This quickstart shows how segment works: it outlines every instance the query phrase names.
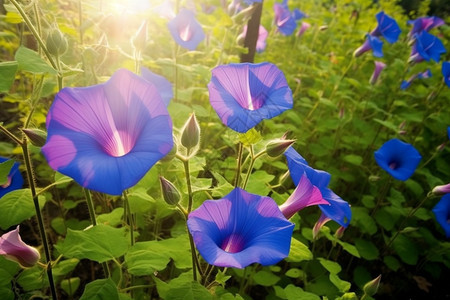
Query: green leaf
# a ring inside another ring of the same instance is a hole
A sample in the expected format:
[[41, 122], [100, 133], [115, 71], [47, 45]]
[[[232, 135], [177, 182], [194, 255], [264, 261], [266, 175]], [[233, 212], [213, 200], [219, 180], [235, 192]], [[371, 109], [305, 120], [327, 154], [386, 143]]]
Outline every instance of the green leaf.
[[8, 92], [10, 89], [14, 81], [16, 72], [18, 67], [18, 63], [15, 61], [9, 61], [7, 62], [1, 62], [0, 65], [0, 92]]
[[5, 285], [10, 286], [10, 282], [21, 268], [20, 267], [18, 263], [8, 260], [2, 256], [0, 256], [0, 286]]
[[260, 170], [255, 172], [250, 175], [250, 179], [247, 186], [246, 190], [250, 193], [253, 193], [261, 195], [267, 195], [270, 191], [270, 187], [269, 189], [268, 184], [276, 177], [273, 175], [269, 174], [265, 171]]
[[343, 160], [354, 165], [358, 166], [362, 164], [363, 160], [362, 156], [351, 154], [343, 157]]
[[17, 282], [25, 291], [29, 291], [41, 289], [48, 286], [48, 278], [45, 271], [42, 267], [36, 265], [32, 268], [24, 269], [17, 278]]
[[361, 239], [356, 239], [355, 241], [355, 245], [358, 250], [358, 252], [361, 256], [361, 257], [366, 259], [368, 260], [372, 260], [377, 259], [379, 255], [379, 251], [377, 247], [370, 241], [368, 241]]
[[102, 224], [81, 231], [68, 229], [66, 239], [59, 245], [55, 245], [58, 251], [66, 257], [82, 259], [89, 259], [101, 263], [123, 255], [128, 250], [128, 239], [125, 234], [125, 228], [116, 229]]
[[338, 263], [322, 258], [318, 258], [319, 261], [322, 266], [332, 274], [336, 274], [340, 272], [341, 271], [341, 267]]
[[4, 287], [5, 286], [0, 286], [0, 295], [2, 295], [2, 299], [5, 300], [12, 300], [16, 299], [15, 296], [15, 295], [10, 286]]
[[360, 258], [360, 255], [357, 249], [354, 245], [344, 242], [340, 240], [337, 240], [337, 241], [343, 248], [346, 251], [352, 255], [358, 258]]
[[[4, 185], [9, 182], [8, 178], [12, 168], [14, 164], [14, 160], [8, 160], [1, 163], [0, 164], [0, 186]], [[1, 73], [0, 75], [1, 77]]]
[[8, 193], [1, 198], [0, 205], [0, 228], [5, 230], [14, 225], [20, 224], [22, 222], [34, 216], [36, 213], [32, 198], [30, 189], [18, 189], [20, 190], [15, 190]]
[[338, 277], [337, 274], [330, 274], [329, 277], [330, 281], [338, 288], [340, 292], [347, 292], [351, 287], [351, 283], [343, 280]]
[[153, 203], [155, 203], [155, 201], [151, 196], [147, 194], [145, 189], [141, 188], [137, 188], [139, 189], [134, 189], [128, 196], [130, 208], [131, 213], [144, 213], [148, 211], [152, 208]]
[[15, 59], [18, 63], [18, 69], [20, 70], [27, 71], [33, 73], [44, 73], [57, 74], [56, 70], [49, 65], [40, 57], [38, 53], [32, 50], [22, 46], [20, 46], [15, 55]]
[[53, 268], [53, 275], [56, 276], [64, 276], [73, 271], [78, 264], [79, 262], [79, 260], [75, 258], [70, 258], [72, 259], [63, 260], [58, 262]]
[[280, 279], [280, 277], [276, 275], [271, 272], [264, 270], [262, 270], [253, 275], [253, 277], [252, 277], [255, 283], [264, 286], [272, 286], [276, 284]]
[[393, 243], [393, 247], [399, 256], [402, 261], [410, 265], [414, 265], [417, 263], [419, 254], [419, 250], [417, 248], [416, 244], [412, 242], [409, 238], [401, 234], [396, 237]]
[[401, 266], [400, 262], [394, 257], [392, 256], [385, 256], [383, 259], [384, 262], [387, 267], [394, 271], [397, 271]]
[[118, 290], [115, 284], [112, 279], [108, 278], [109, 279], [102, 279], [96, 280], [87, 284], [85, 288], [84, 292], [80, 299], [81, 300], [106, 300], [104, 299], [113, 300], [119, 300], [119, 295]]
[[96, 218], [98, 223], [101, 224], [109, 225], [110, 226], [115, 227], [121, 224], [123, 220], [122, 219], [124, 212], [124, 208], [120, 207], [119, 207], [110, 212], [110, 213], [98, 215]]
[[74, 277], [67, 279], [63, 279], [60, 284], [62, 290], [64, 290], [71, 298], [80, 286], [80, 278], [78, 277]]
[[321, 300], [321, 298], [317, 295], [312, 293], [306, 292], [302, 289], [291, 284], [290, 284], [285, 288], [285, 292], [287, 299], [288, 300], [296, 300], [300, 299], [305, 300]]
[[252, 145], [255, 144], [261, 140], [262, 138], [261, 134], [256, 130], [253, 128], [252, 128], [245, 133], [241, 133], [239, 134], [239, 138], [240, 142], [246, 146]]
[[367, 233], [371, 235], [375, 234], [377, 231], [377, 227], [375, 222], [371, 216], [369, 215], [368, 210], [364, 207], [352, 207], [352, 215], [351, 225], [360, 228], [362, 232]]
[[288, 270], [285, 274], [287, 276], [293, 278], [298, 278], [304, 276], [304, 271], [301, 270], [297, 268], [292, 268]]
[[302, 243], [296, 239], [292, 237], [289, 255], [286, 259], [286, 261], [291, 262], [299, 262], [307, 260], [311, 260], [313, 258], [313, 254], [312, 253], [307, 246]]
[[180, 281], [178, 278], [171, 281], [168, 285], [169, 288], [164, 298], [167, 299], [174, 299], [193, 300], [202, 299], [208, 300], [213, 298], [210, 292], [203, 286], [199, 282], [191, 280], [187, 282], [184, 282], [185, 278]]
[[15, 12], [9, 11], [8, 11], [5, 16], [4, 21], [7, 23], [14, 24], [18, 24], [24, 21], [20, 14]]

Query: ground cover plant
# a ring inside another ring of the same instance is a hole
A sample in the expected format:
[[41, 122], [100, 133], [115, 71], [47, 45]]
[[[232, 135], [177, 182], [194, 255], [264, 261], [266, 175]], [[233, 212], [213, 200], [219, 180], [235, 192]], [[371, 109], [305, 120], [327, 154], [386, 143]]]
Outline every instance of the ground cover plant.
[[429, 12], [437, 4], [425, 0], [407, 11], [395, 1], [348, 0], [336, 1], [215, 1], [100, 1], [26, 1], [10, 0], [1, 2], [0, 125], [0, 292], [3, 299], [445, 299], [450, 295], [447, 286], [450, 263], [450, 106], [449, 19], [445, 11]]

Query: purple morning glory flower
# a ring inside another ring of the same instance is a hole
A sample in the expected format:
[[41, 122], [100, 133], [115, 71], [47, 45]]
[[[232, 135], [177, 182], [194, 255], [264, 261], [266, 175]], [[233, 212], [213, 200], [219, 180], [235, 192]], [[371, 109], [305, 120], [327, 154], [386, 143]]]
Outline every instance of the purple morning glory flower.
[[440, 40], [435, 36], [425, 31], [419, 33], [414, 35], [415, 39], [415, 42], [413, 46], [409, 61], [417, 63], [424, 60], [428, 61], [432, 59], [439, 63], [440, 59], [440, 54], [446, 53], [446, 49]]
[[17, 228], [4, 234], [0, 238], [0, 255], [4, 256], [7, 259], [19, 263], [21, 266], [26, 268], [34, 266], [40, 259], [40, 254], [37, 249], [28, 245], [22, 241], [19, 232], [19, 225]]
[[166, 107], [169, 105], [170, 101], [173, 97], [173, 94], [172, 85], [167, 79], [162, 76], [159, 75], [152, 72], [146, 68], [142, 67], [141, 70], [141, 76], [145, 79], [153, 84], [157, 89]]
[[433, 28], [438, 27], [445, 24], [445, 22], [441, 19], [437, 17], [433, 16], [429, 17], [421, 17], [414, 20], [410, 20], [406, 23], [410, 25], [412, 24], [413, 26], [411, 30], [408, 35], [411, 39], [416, 33], [419, 33], [423, 31], [429, 31]]
[[295, 185], [298, 186], [301, 182], [302, 175], [306, 175], [311, 184], [319, 189], [323, 199], [330, 204], [322, 204], [318, 206], [324, 214], [329, 218], [340, 224], [342, 226], [347, 227], [351, 219], [351, 212], [350, 205], [339, 197], [330, 189], [328, 187], [331, 177], [329, 173], [322, 170], [317, 170], [310, 167], [306, 161], [294, 148], [290, 147], [285, 153], [291, 177]]
[[106, 83], [82, 88], [64, 88], [57, 94], [48, 114], [46, 123], [48, 132], [46, 144], [42, 147], [42, 151], [51, 167], [61, 173], [71, 177], [82, 186], [97, 191], [119, 196], [125, 190], [136, 184], [158, 160], [165, 156], [173, 146], [172, 133], [172, 123], [165, 105], [155, 85], [141, 77], [125, 69], [120, 69]]
[[[256, 45], [256, 51], [259, 53], [263, 52], [265, 50], [266, 46], [266, 40], [268, 36], [268, 31], [263, 27], [265, 26], [260, 25], [259, 28], [258, 33], [258, 37]], [[247, 25], [245, 25], [243, 29], [243, 31], [237, 38], [237, 40], [244, 40], [247, 34]]]
[[415, 79], [421, 79], [430, 78], [432, 75], [430, 70], [428, 68], [426, 71], [415, 74], [412, 76], [407, 80], [403, 80], [401, 84], [400, 89], [404, 90], [408, 88]]
[[289, 9], [287, 4], [287, 0], [285, 0], [281, 3], [274, 3], [275, 24], [277, 27], [279, 32], [284, 35], [288, 36], [292, 34], [295, 30], [297, 26], [296, 22], [302, 18], [306, 17], [306, 15], [298, 9], [295, 9], [292, 13]]
[[377, 164], [383, 169], [396, 179], [404, 181], [413, 175], [422, 157], [418, 151], [413, 146], [398, 139], [391, 139], [385, 143], [374, 153]]
[[174, 40], [181, 46], [189, 50], [195, 50], [200, 42], [205, 38], [205, 35], [202, 27], [195, 18], [195, 14], [191, 11], [186, 9], [182, 9], [175, 18], [168, 22], [168, 27]]
[[378, 37], [370, 35], [371, 34], [366, 34], [366, 39], [362, 46], [361, 46], [355, 50], [353, 54], [355, 56], [353, 57], [358, 57], [362, 55], [364, 53], [368, 51], [372, 50], [373, 56], [378, 57], [383, 57], [382, 49], [383, 43]]
[[386, 66], [386, 64], [380, 61], [375, 61], [375, 68], [373, 73], [369, 81], [372, 85], [376, 83], [379, 77], [381, 72]]
[[268, 63], [253, 64], [249, 63], [242, 63], [238, 64], [221, 65], [213, 69], [211, 81], [208, 85], [210, 102], [224, 125], [238, 132], [244, 133], [255, 126], [263, 120], [272, 118], [280, 114], [286, 110], [292, 108], [293, 104], [292, 93], [283, 74], [274, 64]]
[[[19, 170], [19, 163], [15, 162], [12, 167], [7, 177], [7, 181], [4, 185], [0, 185], [0, 198], [2, 197], [6, 194], [14, 190], [22, 188], [24, 181], [22, 176]], [[10, 159], [7, 158], [1, 157], [0, 157], [0, 163], [2, 163]]]
[[436, 219], [441, 226], [444, 230], [447, 238], [449, 238], [450, 236], [450, 194], [445, 194], [432, 210], [435, 215]]
[[372, 36], [378, 36], [376, 37], [383, 36], [389, 43], [393, 43], [397, 41], [399, 36], [401, 32], [400, 28], [397, 23], [393, 18], [386, 14], [382, 11], [377, 14], [376, 17], [378, 24], [377, 26], [371, 33]]
[[218, 200], [207, 200], [198, 208], [190, 213], [187, 222], [188, 227], [198, 251], [209, 264], [223, 267], [244, 268], [253, 263], [259, 263], [263, 265], [270, 265], [275, 264], [284, 258], [289, 254], [291, 238], [294, 225], [285, 218], [273, 199], [249, 193], [239, 188], [236, 188], [223, 198]]
[[444, 78], [444, 80], [447, 86], [450, 87], [450, 62], [448, 61], [442, 63], [442, 74]]
[[299, 37], [303, 35], [305, 31], [311, 27], [311, 25], [310, 24], [306, 22], [302, 22], [300, 27], [296, 35], [298, 36], [296, 37]]

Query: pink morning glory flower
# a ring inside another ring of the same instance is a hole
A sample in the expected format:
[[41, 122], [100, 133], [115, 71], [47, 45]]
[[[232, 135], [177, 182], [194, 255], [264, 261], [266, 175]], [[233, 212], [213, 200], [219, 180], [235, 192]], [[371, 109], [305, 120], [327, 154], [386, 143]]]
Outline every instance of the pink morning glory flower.
[[191, 11], [186, 9], [182, 9], [175, 18], [168, 22], [168, 27], [174, 40], [181, 46], [191, 51], [196, 49], [198, 45], [205, 37], [203, 29], [200, 23], [195, 19], [195, 14]]
[[215, 110], [223, 124], [236, 131], [243, 133], [254, 127], [264, 119], [270, 119], [280, 114], [286, 110], [292, 108], [293, 104], [292, 93], [282, 72], [274, 64], [268, 63], [253, 64], [249, 63], [222, 65], [217, 67], [212, 70], [212, 77], [208, 86], [211, 105]]
[[386, 67], [386, 64], [380, 61], [375, 61], [375, 68], [373, 73], [369, 81], [372, 85], [376, 83], [380, 75], [382, 70]]
[[[258, 33], [258, 37], [256, 45], [256, 51], [259, 53], [263, 52], [265, 50], [266, 46], [266, 40], [268, 36], [268, 31], [263, 27], [265, 26], [260, 25]], [[243, 29], [243, 32], [236, 38], [239, 40], [244, 40], [247, 34], [247, 25], [245, 25]]]
[[0, 255], [4, 256], [6, 259], [17, 262], [23, 267], [32, 267], [39, 261], [40, 257], [40, 253], [35, 248], [30, 246], [23, 242], [19, 234], [19, 225], [17, 228], [11, 231], [4, 234], [0, 237]]
[[64, 88], [57, 94], [48, 114], [46, 123], [48, 134], [46, 144], [42, 147], [42, 151], [49, 164], [54, 170], [71, 177], [82, 186], [97, 191], [119, 196], [125, 190], [135, 185], [149, 170], [156, 162], [167, 154], [173, 146], [172, 133], [172, 123], [165, 105], [156, 86], [149, 81], [125, 69], [120, 69], [105, 83], [83, 88]]
[[419, 33], [423, 31], [427, 31], [427, 32], [436, 27], [438, 27], [445, 24], [445, 22], [441, 19], [437, 17], [433, 16], [429, 17], [421, 17], [414, 20], [410, 20], [406, 23], [413, 26], [409, 33], [408, 32], [408, 37], [412, 38], [416, 33]]
[[273, 265], [288, 256], [294, 224], [288, 221], [283, 215], [273, 199], [249, 193], [239, 188], [236, 188], [223, 198], [218, 200], [207, 200], [198, 208], [189, 214], [187, 224], [197, 249], [202, 256], [209, 264], [222, 267], [244, 268], [253, 263], [259, 263], [263, 265]]

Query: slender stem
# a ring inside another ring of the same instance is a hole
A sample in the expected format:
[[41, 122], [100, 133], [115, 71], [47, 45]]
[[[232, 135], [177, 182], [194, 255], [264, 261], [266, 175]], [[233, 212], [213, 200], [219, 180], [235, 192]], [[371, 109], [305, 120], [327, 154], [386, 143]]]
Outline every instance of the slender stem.
[[82, 1], [80, 0], [78, 2], [78, 12], [79, 24], [79, 28], [80, 44], [83, 45], [84, 43], [83, 25], [83, 18]]
[[91, 194], [89, 190], [85, 188], [83, 188], [83, 190], [85, 195], [88, 208], [91, 221], [92, 225], [95, 226], [97, 225], [96, 217], [95, 212], [94, 206]]
[[241, 189], [245, 189], [247, 185], [251, 174], [253, 170], [254, 164], [257, 159], [264, 154], [265, 154], [265, 151], [262, 151], [258, 153], [255, 155], [254, 154], [253, 146], [250, 146], [250, 154], [251, 158], [249, 167], [243, 184]]
[[[40, 37], [42, 34], [42, 29], [39, 15], [38, 10], [37, 1], [34, 1], [33, 5], [33, 9], [35, 17], [37, 28], [37, 32]], [[41, 48], [41, 47], [38, 47], [38, 52], [40, 56], [42, 51]]]
[[59, 73], [58, 77], [57, 75], [58, 85], [58, 90], [61, 90], [63, 87], [63, 78], [60, 74], [61, 70], [61, 64], [59, 55], [56, 55], [56, 59], [57, 69]]
[[47, 265], [47, 275], [52, 296], [54, 300], [58, 299], [52, 272], [52, 267], [50, 249], [48, 241], [46, 234], [44, 223], [39, 204], [38, 197], [36, 191], [33, 166], [32, 168], [30, 155], [26, 138], [24, 138], [21, 144], [26, 170], [28, 180], [36, 213], [39, 229], [40, 234], [44, 249], [45, 256]]
[[128, 196], [126, 192], [124, 190], [123, 194], [124, 200], [124, 206], [126, 207], [125, 212], [126, 210], [126, 217], [128, 224], [130, 228], [130, 237], [131, 245], [132, 247], [135, 243], [134, 232], [134, 220], [130, 209]]
[[193, 273], [193, 280], [195, 281], [199, 280], [197, 278], [197, 266], [200, 270], [198, 259], [196, 255], [195, 246], [192, 235], [188, 232], [189, 239], [191, 250], [192, 261], [193, 269], [192, 267]]
[[188, 206], [187, 210], [188, 214], [192, 211], [193, 199], [192, 187], [191, 182], [190, 175], [189, 160], [187, 159], [185, 160], [183, 160], [184, 170], [185, 168], [185, 174], [188, 192]]
[[18, 145], [22, 146], [23, 144], [23, 142], [7, 129], [0, 123], [0, 131], [1, 131], [6, 135], [12, 140], [18, 144]]
[[238, 155], [237, 162], [235, 179], [234, 186], [237, 187], [239, 186], [240, 179], [241, 173], [242, 160], [243, 152], [243, 144], [240, 142], [238, 146]]

